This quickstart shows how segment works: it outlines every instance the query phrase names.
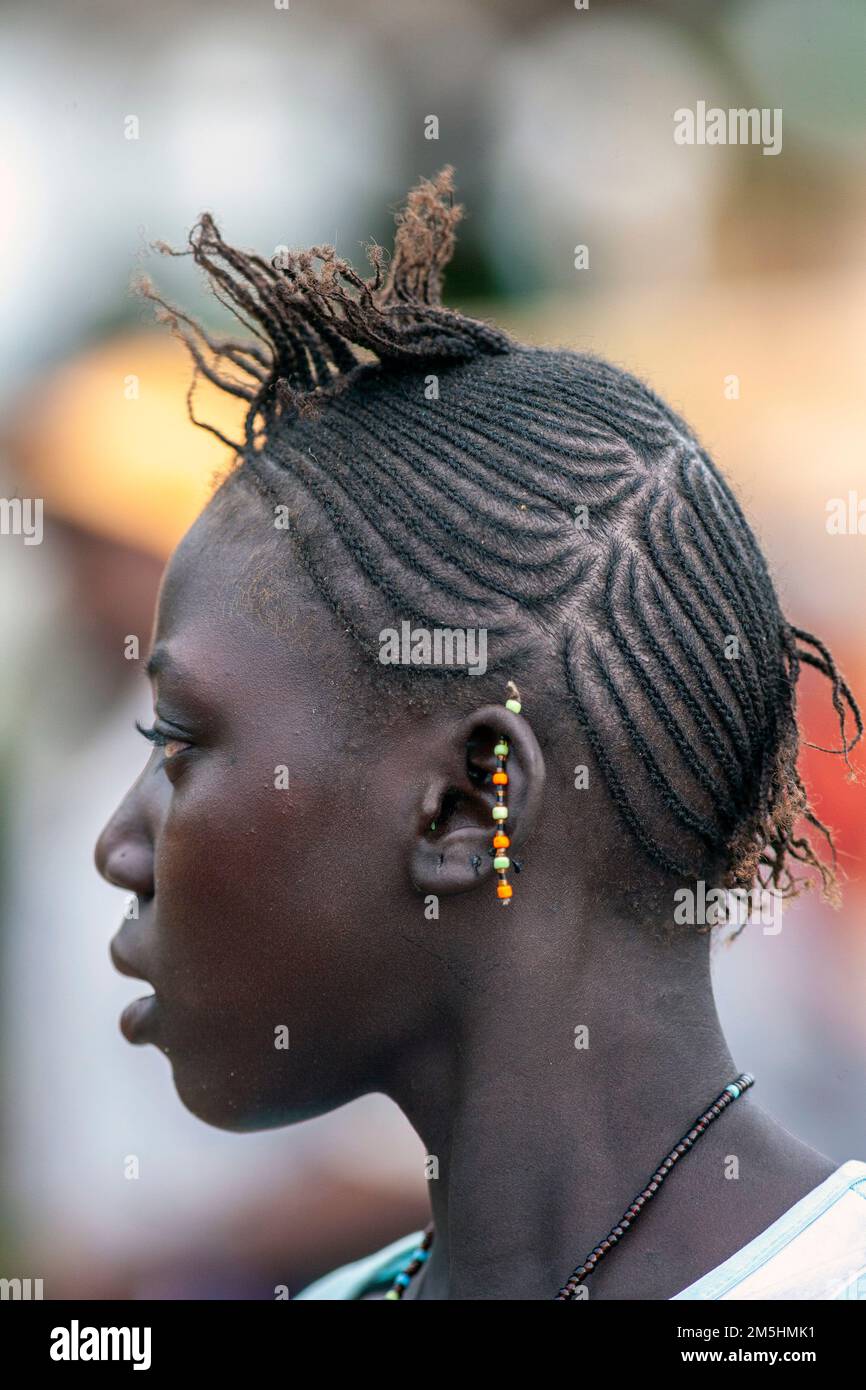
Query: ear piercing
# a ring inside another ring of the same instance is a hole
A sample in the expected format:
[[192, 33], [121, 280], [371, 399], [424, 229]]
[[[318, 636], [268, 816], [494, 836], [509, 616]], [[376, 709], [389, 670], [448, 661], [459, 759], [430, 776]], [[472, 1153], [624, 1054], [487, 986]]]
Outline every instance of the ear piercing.
[[[510, 846], [510, 836], [504, 831], [509, 812], [505, 800], [505, 789], [509, 781], [506, 764], [509, 753], [509, 746], [504, 733], [494, 747], [498, 765], [492, 779], [497, 792], [497, 801], [492, 810], [492, 817], [496, 823], [493, 845], [494, 856], [493, 867], [498, 874], [497, 895], [504, 907], [508, 905], [513, 894], [513, 888], [506, 875], [511, 862], [506, 852]], [[511, 713], [520, 714], [522, 706], [519, 692], [513, 681], [508, 681], [507, 686], [508, 697], [504, 705]]]

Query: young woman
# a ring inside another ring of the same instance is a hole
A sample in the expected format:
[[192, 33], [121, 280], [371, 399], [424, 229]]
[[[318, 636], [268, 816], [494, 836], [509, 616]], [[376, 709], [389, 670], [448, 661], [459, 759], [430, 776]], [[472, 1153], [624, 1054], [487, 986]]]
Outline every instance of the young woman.
[[428, 1157], [433, 1227], [307, 1289], [304, 1298], [528, 1299], [825, 1298], [866, 1295], [866, 1163], [837, 1164], [796, 1139], [761, 1109], [722, 1035], [710, 985], [707, 893], [718, 888], [795, 893], [802, 868], [833, 893], [832, 851], [797, 771], [796, 684], [804, 663], [829, 678], [844, 760], [862, 730], [856, 704], [824, 645], [783, 617], [762, 553], [727, 484], [684, 422], [633, 377], [589, 356], [522, 346], [495, 328], [441, 307], [440, 289], [459, 214], [448, 169], [410, 193], [389, 266], [374, 245], [366, 281], [326, 247], [269, 261], [226, 245], [209, 215], [192, 232], [189, 251], [251, 336], [221, 343], [163, 304], [202, 373], [249, 403], [236, 466], [174, 554], [164, 580], [148, 669], [156, 692], [151, 759], [99, 839], [100, 872], [141, 900], [111, 944], [117, 969], [152, 983], [155, 993], [125, 1010], [123, 1034], [166, 1053], [182, 1103], [210, 1124], [241, 1131], [304, 1121], [374, 1090], [394, 1098], [422, 1138]]

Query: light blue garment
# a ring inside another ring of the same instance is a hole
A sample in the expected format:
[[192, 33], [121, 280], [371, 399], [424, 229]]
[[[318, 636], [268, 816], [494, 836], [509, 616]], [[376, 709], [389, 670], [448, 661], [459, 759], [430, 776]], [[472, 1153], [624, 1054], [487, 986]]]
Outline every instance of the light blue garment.
[[296, 1296], [300, 1299], [318, 1299], [335, 1300], [358, 1299], [364, 1294], [382, 1286], [388, 1288], [397, 1275], [409, 1261], [411, 1254], [423, 1238], [423, 1231], [403, 1237], [377, 1252], [340, 1268], [314, 1282]]
[[[866, 1162], [849, 1160], [792, 1207], [772, 1225], [728, 1259], [673, 1297], [677, 1299], [772, 1299], [807, 1300], [866, 1299]], [[362, 1259], [344, 1266], [309, 1285], [297, 1297], [304, 1300], [357, 1300], [370, 1292], [387, 1290], [422, 1238], [423, 1232], [415, 1232]]]

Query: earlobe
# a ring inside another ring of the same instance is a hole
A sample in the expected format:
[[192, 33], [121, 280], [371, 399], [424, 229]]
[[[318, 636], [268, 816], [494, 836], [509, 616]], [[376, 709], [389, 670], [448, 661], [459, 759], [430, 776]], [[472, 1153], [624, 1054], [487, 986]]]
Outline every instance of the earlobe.
[[498, 883], [492, 900], [507, 904], [514, 892], [508, 874], [514, 863], [514, 851], [531, 835], [542, 800], [545, 780], [544, 759], [534, 733], [524, 714], [515, 690], [504, 704], [482, 707], [446, 733], [446, 745], [430, 761], [437, 769], [425, 787], [410, 850], [410, 876], [415, 887], [423, 893], [455, 894]]

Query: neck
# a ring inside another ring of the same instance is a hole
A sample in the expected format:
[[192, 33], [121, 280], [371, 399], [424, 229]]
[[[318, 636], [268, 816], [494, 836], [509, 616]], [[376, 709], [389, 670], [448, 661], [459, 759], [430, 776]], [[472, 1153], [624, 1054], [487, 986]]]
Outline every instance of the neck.
[[[435, 1237], [432, 1253], [412, 1297], [551, 1299], [576, 1265], [612, 1228], [661, 1160], [738, 1072], [722, 1034], [710, 984], [708, 938], [689, 933], [662, 944], [646, 929], [614, 922], [571, 933], [565, 950], [548, 917], [530, 930], [501, 936], [495, 964], [461, 998], [447, 1022], [403, 1060], [389, 1090], [419, 1134], [427, 1151]], [[733, 1106], [717, 1124], [727, 1132], [717, 1140], [712, 1124], [685, 1163], [719, 1162], [733, 1135]], [[665, 1195], [672, 1203], [692, 1189], [675, 1170], [667, 1181]], [[625, 1268], [626, 1247], [637, 1248], [636, 1232], [607, 1258]], [[522, 943], [528, 939], [537, 944], [529, 970]]]

